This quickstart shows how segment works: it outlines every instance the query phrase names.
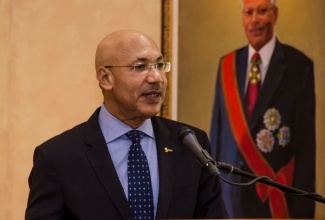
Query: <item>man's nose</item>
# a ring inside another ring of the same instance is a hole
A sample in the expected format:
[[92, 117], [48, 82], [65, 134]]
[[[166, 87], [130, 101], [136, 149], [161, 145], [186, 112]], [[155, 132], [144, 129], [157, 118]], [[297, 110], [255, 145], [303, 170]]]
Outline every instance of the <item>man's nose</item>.
[[147, 78], [149, 82], [163, 82], [164, 80], [164, 76], [165, 72], [163, 71], [159, 71], [154, 64], [149, 66], [149, 71], [148, 76]]
[[259, 17], [260, 19], [258, 12], [259, 11], [254, 11], [251, 18], [253, 22], [255, 22], [259, 21]]

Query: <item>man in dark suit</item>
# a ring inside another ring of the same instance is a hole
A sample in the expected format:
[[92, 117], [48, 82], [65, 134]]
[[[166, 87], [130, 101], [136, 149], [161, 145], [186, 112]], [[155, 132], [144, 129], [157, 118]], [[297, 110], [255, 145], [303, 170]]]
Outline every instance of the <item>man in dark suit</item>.
[[[313, 63], [307, 56], [293, 47], [280, 43], [273, 33], [278, 14], [278, 10], [275, 0], [243, 0], [243, 22], [249, 45], [224, 56], [220, 61], [217, 80], [214, 106], [210, 137], [212, 149], [218, 161], [227, 162], [242, 170], [247, 171], [259, 176], [268, 176], [275, 181], [290, 186], [309, 192], [315, 192], [315, 101]], [[238, 187], [222, 184], [226, 207], [231, 218], [314, 218], [314, 201], [302, 197], [297, 197], [283, 193], [279, 190], [262, 184]], [[247, 182], [247, 179], [234, 175], [226, 175], [232, 182]]]
[[[87, 121], [47, 141], [36, 148], [34, 155], [34, 165], [29, 178], [30, 191], [26, 213], [26, 219], [129, 219], [208, 218], [223, 218], [227, 217], [222, 197], [219, 180], [205, 169], [199, 166], [194, 155], [178, 141], [177, 132], [182, 126], [187, 126], [193, 130], [204, 149], [210, 151], [210, 145], [206, 133], [194, 127], [156, 116], [164, 100], [167, 82], [166, 75], [170, 68], [170, 63], [166, 62], [156, 44], [151, 38], [141, 32], [126, 30], [113, 32], [103, 39], [98, 46], [96, 53], [96, 75], [104, 97], [104, 102]], [[131, 170], [138, 165], [142, 170]]]

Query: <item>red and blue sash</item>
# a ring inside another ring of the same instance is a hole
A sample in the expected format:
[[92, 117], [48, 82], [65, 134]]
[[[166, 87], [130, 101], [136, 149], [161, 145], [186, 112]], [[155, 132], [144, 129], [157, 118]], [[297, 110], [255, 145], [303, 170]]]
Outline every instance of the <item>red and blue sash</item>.
[[[236, 53], [230, 53], [222, 59], [221, 68], [221, 79], [222, 89], [225, 99], [225, 105], [228, 118], [236, 143], [250, 169], [252, 170], [255, 175], [262, 176], [268, 176], [273, 180], [282, 184], [291, 185], [293, 180], [293, 175], [295, 160], [293, 156], [289, 163], [276, 173], [274, 172], [272, 168], [258, 150], [252, 137], [246, 120], [241, 101], [238, 89], [236, 73]], [[269, 199], [269, 206], [273, 218], [289, 218], [290, 216], [288, 210], [286, 199], [283, 192], [276, 188], [258, 182], [256, 186], [257, 193], [262, 202], [265, 202], [268, 197]]]

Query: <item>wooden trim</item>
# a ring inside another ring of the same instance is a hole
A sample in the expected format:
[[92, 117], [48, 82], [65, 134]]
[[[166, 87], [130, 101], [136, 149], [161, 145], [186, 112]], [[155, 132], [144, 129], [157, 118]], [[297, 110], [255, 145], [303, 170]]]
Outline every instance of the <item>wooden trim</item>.
[[[172, 9], [173, 5], [172, 4], [172, 0], [162, 0], [162, 21], [161, 34], [162, 32], [161, 39], [161, 47], [162, 53], [165, 59], [165, 61], [167, 61], [171, 62], [172, 60]], [[167, 75], [167, 88], [165, 100], [162, 106], [160, 113], [161, 116], [164, 117], [171, 119], [172, 115], [172, 76], [173, 68], [171, 68], [171, 70]]]

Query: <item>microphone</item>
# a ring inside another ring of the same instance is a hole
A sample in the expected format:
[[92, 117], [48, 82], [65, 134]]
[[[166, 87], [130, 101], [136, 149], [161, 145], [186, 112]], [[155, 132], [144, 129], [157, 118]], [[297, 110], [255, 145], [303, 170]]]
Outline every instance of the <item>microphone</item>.
[[203, 168], [208, 168], [211, 173], [219, 177], [220, 173], [217, 167], [216, 168], [216, 163], [206, 150], [202, 148], [198, 142], [194, 132], [190, 129], [186, 127], [181, 127], [178, 131], [178, 140], [179, 140], [181, 144], [183, 144], [189, 148], [190, 148], [197, 158], [201, 166], [205, 167]]

